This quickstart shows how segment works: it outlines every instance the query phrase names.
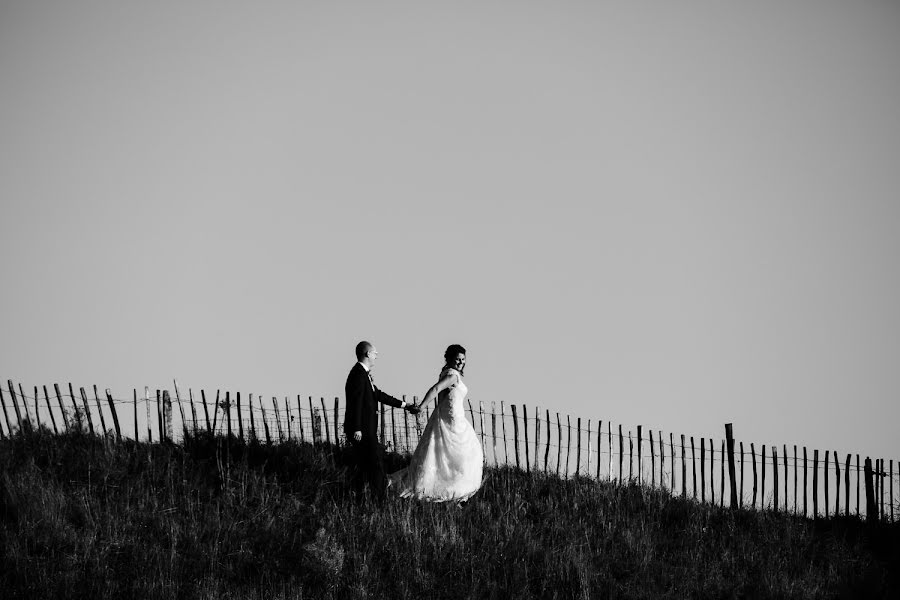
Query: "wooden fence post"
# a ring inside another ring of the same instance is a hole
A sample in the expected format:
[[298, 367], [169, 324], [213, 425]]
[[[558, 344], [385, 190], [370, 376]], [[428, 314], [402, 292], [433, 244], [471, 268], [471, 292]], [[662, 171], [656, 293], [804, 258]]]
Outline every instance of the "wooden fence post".
[[225, 400], [223, 407], [225, 414], [227, 425], [227, 434], [229, 442], [233, 436], [231, 409], [230, 391], [226, 391]]
[[807, 449], [804, 445], [803, 450], [803, 513], [805, 518], [808, 514], [808, 502], [807, 498], [808, 482], [808, 460]]
[[562, 437], [561, 421], [558, 411], [556, 414], [557, 419], [558, 431], [558, 455], [557, 459], [556, 472], [557, 476], [559, 476], [561, 461]]
[[[665, 488], [664, 473], [664, 443], [662, 431], [658, 429], [658, 434], [660, 454], [660, 488]], [[674, 460], [673, 463], [674, 466]]]
[[642, 457], [642, 425], [637, 425], [637, 444], [638, 454], [637, 458], [638, 478], [639, 483], [642, 484], [643, 482]]
[[509, 459], [507, 436], [505, 413], [505, 408], [504, 401], [500, 401], [501, 412], [500, 417], [503, 440], [504, 456], [504, 461], [506, 466], [511, 466]]
[[[236, 417], [238, 428], [238, 435], [241, 441], [244, 441], [243, 419], [243, 415], [241, 399], [241, 395], [240, 391], [236, 391], [236, 409], [237, 417]], [[176, 397], [178, 396], [176, 386]], [[179, 404], [180, 407], [180, 401]]]
[[303, 423], [302, 418], [302, 412], [301, 397], [298, 393], [296, 402], [297, 408], [297, 421], [301, 443], [305, 443], [305, 435]]
[[681, 448], [682, 470], [682, 498], [686, 498], [686, 482], [687, 484], [686, 460], [685, 435], [681, 433]]
[[757, 469], [755, 457], [755, 446], [753, 442], [750, 446], [751, 450], [751, 458], [753, 469], [753, 483], [752, 502], [751, 506], [754, 511], [756, 507], [757, 491]]
[[744, 474], [745, 456], [743, 444], [742, 440], [739, 444], [740, 456], [741, 460], [740, 473], [740, 490], [738, 502], [738, 507], [743, 509], [744, 489]]
[[152, 443], [152, 436], [151, 413], [151, 403], [149, 391], [149, 387], [145, 385], [145, 405], [147, 416], [147, 423], [148, 443]]
[[15, 389], [11, 380], [8, 380], [8, 387], [11, 397], [11, 401], [13, 405], [16, 415], [17, 422], [20, 432], [23, 431], [23, 423], [20, 410], [18, 404], [16, 397]]
[[496, 400], [491, 402], [492, 407], [491, 420], [492, 427], [493, 449], [493, 453], [494, 457], [495, 465], [499, 466], [499, 462], [497, 456], [497, 439], [496, 416]]
[[631, 432], [629, 429], [628, 433], [629, 445], [629, 476], [628, 480], [629, 486], [633, 481], [633, 465], [634, 461], [633, 452], [633, 441]]
[[774, 503], [774, 512], [778, 513], [779, 499], [779, 484], [778, 473], [777, 446], [773, 445], [772, 448], [773, 470], [773, 478], [774, 486], [773, 484], [774, 493], [773, 497]]
[[547, 438], [545, 451], [544, 458], [544, 471], [547, 472], [548, 470], [548, 461], [551, 442], [551, 426], [549, 413], [549, 409], [545, 409], [547, 426]]
[[866, 521], [871, 523], [877, 521], [877, 509], [874, 495], [872, 465], [870, 457], [866, 457], [864, 469], [866, 501]]
[[785, 443], [783, 446], [783, 455], [784, 479], [784, 512], [789, 512], [788, 505], [788, 458], [787, 447]]
[[[291, 442], [293, 437], [292, 433], [293, 425], [293, 415], [292, 415], [290, 399], [288, 396], [285, 396], [285, 408], [286, 420], [287, 438], [288, 442]], [[252, 407], [252, 403], [251, 401], [250, 406], [251, 424], [252, 422], [252, 418], [253, 412]]]
[[9, 432], [9, 436], [12, 437], [13, 429], [9, 417], [5, 400], [3, 396], [2, 387], [0, 387], [0, 403], [2, 405], [5, 421], [7, 425], [7, 431]]
[[101, 403], [96, 385], [93, 385], [93, 390], [95, 397], [95, 401], [100, 415], [100, 419], [102, 431], [101, 435], [105, 437], [107, 432], [107, 428], [104, 417]]
[[[193, 429], [193, 434], [196, 438], [198, 431], [198, 415], [196, 409], [195, 403], [193, 397], [191, 388], [189, 388], [189, 399], [190, 405], [193, 424], [192, 431]], [[252, 407], [250, 413], [252, 414]]]
[[880, 481], [879, 472], [880, 472], [879, 463], [879, 459], [874, 459], [872, 467], [873, 467], [873, 488], [875, 496], [876, 514], [876, 518], [878, 511], [879, 485]]
[[761, 510], [765, 510], [765, 501], [766, 503], [765, 494], [766, 470], [766, 448], [765, 444], [761, 444], [761, 458], [760, 462], [761, 468], [760, 493], [760, 506]]
[[849, 517], [850, 513], [850, 469], [851, 455], [848, 453], [845, 464], [845, 516]]
[[[187, 433], [186, 418], [183, 406], [177, 384], [177, 380], [173, 380], [173, 384], [176, 398], [176, 402], [179, 408], [179, 412], [182, 422], [183, 439], [187, 437]], [[239, 420], [240, 418], [240, 410], [239, 412]], [[238, 400], [239, 398], [239, 392], [238, 394]]]
[[576, 453], [577, 451], [576, 460], [576, 476], [580, 475], [580, 467], [581, 445], [581, 417], [577, 418], [576, 438]]
[[[648, 430], [649, 438], [649, 443], [651, 462], [651, 487], [655, 487], [655, 462], [654, 443], [652, 429]], [[640, 456], [640, 450], [639, 453]]]
[[524, 446], [526, 466], [526, 472], [530, 472], [529, 438], [528, 437], [527, 409], [526, 404], [522, 404], [523, 420], [524, 442]]
[[856, 453], [856, 516], [859, 517], [860, 515], [860, 471], [861, 473], [860, 464], [860, 455]]
[[[277, 396], [272, 397], [279, 440], [279, 444], [283, 444], [285, 440], [284, 429], [284, 422], [282, 418]], [[322, 406], [322, 411], [325, 421], [325, 434], [329, 444], [330, 442], [330, 432], [328, 424], [327, 411], [324, 399], [320, 397], [320, 401]]]
[[[315, 437], [318, 439], [320, 445], [324, 445], [326, 443], [325, 436], [323, 436], [323, 430], [327, 432], [327, 427], [323, 426], [323, 420], [322, 409], [317, 406], [314, 410], [313, 418], [314, 432]], [[392, 448], [396, 447], [394, 441]]]
[[[275, 421], [276, 429], [278, 436], [278, 443], [280, 444], [284, 442], [283, 423], [281, 416], [281, 410], [280, 412], [278, 401], [276, 396], [272, 396], [273, 411], [275, 416]], [[324, 410], [324, 399], [322, 402], [323, 412]], [[326, 427], [326, 434], [327, 432], [327, 425]]]
[[253, 402], [254, 397], [254, 393], [248, 393], [248, 406], [249, 420], [248, 443], [253, 443], [258, 441], [258, 435], [256, 431], [255, 416], [256, 409]]
[[597, 451], [598, 455], [596, 469], [596, 479], [600, 479], [601, 464], [602, 446], [602, 427], [603, 421], [599, 419], [598, 423], [597, 436]]
[[[34, 387], [34, 413], [35, 417], [34, 424], [35, 429], [40, 429], [39, 405], [38, 389], [36, 385]], [[21, 384], [19, 384], [20, 390], [21, 388]]]
[[794, 506], [794, 514], [797, 514], [798, 510], [798, 494], [797, 490], [798, 480], [798, 466], [797, 445], [794, 445]]
[[20, 397], [21, 397], [24, 408], [26, 419], [29, 429], [36, 429], [38, 425], [31, 417], [27, 399], [23, 391], [22, 384], [20, 383], [18, 384]]
[[70, 381], [68, 386], [70, 397], [71, 402], [76, 415], [80, 411], [78, 403], [74, 394], [74, 390]]
[[591, 445], [591, 421], [592, 420], [588, 419], [587, 424], [587, 433], [586, 437], [587, 445], [587, 453], [586, 476], [589, 477], [591, 472], [591, 463], [590, 465], [592, 448]]
[[158, 430], [160, 444], [165, 441], [164, 428], [164, 410], [162, 402], [161, 390], [156, 389], [156, 403], [158, 422]]
[[[267, 445], [271, 446], [271, 435], [266, 412], [264, 404], [262, 400], [262, 395], [258, 395], [257, 397], [262, 418], [264, 431], [265, 436]], [[311, 399], [310, 402], [310, 407], [312, 411]]]
[[691, 442], [692, 458], [693, 487], [693, 496], [696, 501], [697, 495], [697, 483], [696, 460], [696, 455], [694, 442], [694, 438], [692, 435], [690, 438]]
[[201, 397], [204, 411], [205, 419], [207, 430], [210, 434], [214, 434], [213, 428], [209, 416], [208, 407], [204, 389], [201, 389]]
[[608, 473], [607, 480], [611, 481], [613, 480], [612, 469], [613, 464], [612, 451], [612, 422], [608, 421], [606, 423], [606, 441], [608, 442], [609, 458], [609, 465], [607, 468]]
[[88, 401], [84, 388], [80, 386], [80, 393], [82, 401], [86, 415], [86, 419], [88, 423], [91, 435], [94, 435], [94, 429]]
[[[106, 387], [105, 392], [110, 409], [113, 418], [114, 426], [116, 433], [117, 441], [121, 443], [121, 433], [120, 426], [110, 389]], [[46, 387], [45, 390], [46, 393]]]
[[675, 477], [676, 465], [675, 458], [676, 454], [673, 439], [673, 433], [670, 432], [670, 451], [672, 467], [671, 468], [671, 490], [673, 494], [676, 492], [676, 481]]
[[[58, 435], [58, 430], [56, 422], [51, 405], [46, 385], [42, 386], [48, 411], [52, 424], [55, 435]], [[35, 388], [35, 395], [37, 398], [37, 388]]]
[[166, 434], [166, 439], [170, 442], [174, 441], [172, 417], [172, 404], [170, 395], [168, 390], [164, 390], [162, 395], [165, 418]]
[[737, 496], [737, 483], [735, 479], [736, 471], [734, 457], [734, 448], [733, 427], [732, 423], [727, 423], [725, 427], [728, 458], [728, 467], [730, 483], [730, 504], [732, 508], [738, 507]]
[[[220, 390], [216, 389], [216, 398], [214, 404], [213, 418], [212, 425], [214, 434], [216, 432], [219, 424], [218, 421], [218, 414], [220, 407]], [[224, 414], [223, 417], [224, 420]]]
[[[334, 443], [336, 446], [340, 446], [340, 437], [339, 410], [339, 398], [335, 396], [334, 403], [334, 416], [333, 420], [334, 424]], [[287, 396], [286, 401], [287, 403]]]
[[890, 467], [888, 475], [891, 481], [891, 523], [895, 522], [894, 521], [894, 459], [891, 459], [889, 463]]
[[701, 502], [705, 502], [705, 438], [701, 436], [700, 443], [700, 452], [701, 482]]
[[541, 422], [540, 419], [540, 407], [536, 405], [534, 416], [535, 414], [535, 438], [533, 455], [535, 470], [539, 470], [540, 468], [539, 454]]
[[813, 456], [813, 487], [812, 491], [813, 509], [813, 518], [818, 519], [818, 495], [817, 491], [818, 481], [818, 449], [814, 449]]
[[623, 472], [624, 450], [624, 437], [622, 431], [622, 425], [620, 424], [618, 425], [619, 445], [619, 482], [621, 486], [623, 479]]
[[[326, 443], [330, 445], [331, 443], [331, 436], [328, 418], [328, 412], [325, 403], [324, 398], [320, 396], [320, 400], [322, 407], [322, 413], [324, 421], [324, 425], [326, 436]], [[395, 453], [396, 451], [396, 441], [395, 443]]]
[[54, 383], [54, 388], [64, 424], [65, 430], [67, 433], [69, 430], [69, 420], [67, 412], [64, 407], [58, 383]]
[[724, 497], [725, 475], [725, 441], [722, 439], [720, 454], [721, 461], [720, 462], [720, 507], [724, 507]]
[[566, 464], [565, 476], [568, 480], [569, 474], [569, 462], [571, 450], [571, 432], [572, 434], [570, 415], [567, 414], [567, 441]]
[[[485, 433], [485, 423], [484, 425], [485, 409], [484, 402], [479, 399], [479, 419], [483, 456], [486, 456]], [[418, 446], [418, 441], [421, 437], [421, 431], [419, 431], [418, 422], [418, 415], [416, 415], [417, 431], [417, 444]], [[415, 396], [414, 398], [414, 404], [415, 402]]]
[[839, 505], [840, 497], [840, 463], [836, 450], [833, 454], [834, 458], [834, 462], [836, 471], [836, 482], [835, 505], [834, 516], [838, 517], [840, 513]]
[[[398, 445], [397, 442], [398, 435], [397, 431], [396, 414], [394, 407], [390, 407], [389, 412], [391, 419], [391, 445], [392, 451], [397, 452]], [[464, 408], [463, 413], [460, 418], [464, 418]]]
[[514, 436], [514, 447], [516, 464], [516, 468], [520, 469], [519, 448], [518, 423], [516, 405], [512, 403], [511, 407], [513, 424]]
[[823, 470], [824, 474], [824, 492], [825, 518], [828, 519], [829, 517], [829, 450], [826, 450], [825, 453]]
[[135, 442], [139, 442], [139, 431], [138, 424], [137, 392], [136, 388], [133, 388], [133, 397], [134, 419], [134, 438]]

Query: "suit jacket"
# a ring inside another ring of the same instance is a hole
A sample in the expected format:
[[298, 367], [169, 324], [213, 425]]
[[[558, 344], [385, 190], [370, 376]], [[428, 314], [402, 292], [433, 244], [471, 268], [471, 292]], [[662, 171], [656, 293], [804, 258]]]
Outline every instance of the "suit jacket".
[[376, 439], [378, 413], [377, 402], [396, 407], [402, 406], [402, 401], [395, 398], [381, 391], [372, 384], [367, 372], [360, 363], [356, 363], [348, 375], [345, 387], [346, 408], [345, 413], [344, 430], [349, 439], [355, 431], [361, 431], [363, 438], [372, 440]]

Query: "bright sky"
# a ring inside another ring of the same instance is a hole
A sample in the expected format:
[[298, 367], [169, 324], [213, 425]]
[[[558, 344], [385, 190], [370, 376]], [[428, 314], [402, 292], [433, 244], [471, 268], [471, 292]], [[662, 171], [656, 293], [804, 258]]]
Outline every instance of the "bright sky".
[[421, 2], [43, 2], [0, 0], [0, 381], [109, 387], [117, 397], [130, 398], [134, 387], [218, 389], [274, 396], [341, 396], [357, 340], [370, 339], [381, 352], [375, 379], [389, 393], [421, 396], [436, 379], [448, 343], [467, 346], [470, 399], [543, 406], [563, 414], [719, 439], [731, 421], [738, 439], [900, 459], [900, 268], [900, 5], [887, 2]]

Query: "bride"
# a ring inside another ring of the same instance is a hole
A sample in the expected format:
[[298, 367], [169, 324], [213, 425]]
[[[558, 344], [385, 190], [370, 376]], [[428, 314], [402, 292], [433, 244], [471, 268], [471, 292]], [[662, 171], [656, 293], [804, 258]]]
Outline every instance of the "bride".
[[463, 404], [468, 390], [462, 378], [466, 360], [466, 351], [462, 346], [455, 344], [448, 347], [444, 356], [446, 363], [440, 374], [439, 381], [428, 390], [420, 405], [420, 409], [437, 397], [437, 405], [430, 417], [414, 453], [409, 467], [388, 475], [389, 486], [396, 486], [400, 496], [435, 502], [452, 501], [462, 502], [467, 500], [481, 488], [484, 457], [482, 448], [474, 429], [465, 416]]

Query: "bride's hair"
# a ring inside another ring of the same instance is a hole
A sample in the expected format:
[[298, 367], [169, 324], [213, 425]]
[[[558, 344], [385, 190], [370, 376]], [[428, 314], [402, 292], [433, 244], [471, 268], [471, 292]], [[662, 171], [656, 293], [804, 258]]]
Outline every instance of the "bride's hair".
[[[444, 356], [446, 365], [450, 367], [450, 362], [456, 358], [460, 354], [466, 354], [466, 351], [464, 347], [458, 344], [452, 344], [446, 349]], [[464, 369], [459, 372], [462, 373]]]

